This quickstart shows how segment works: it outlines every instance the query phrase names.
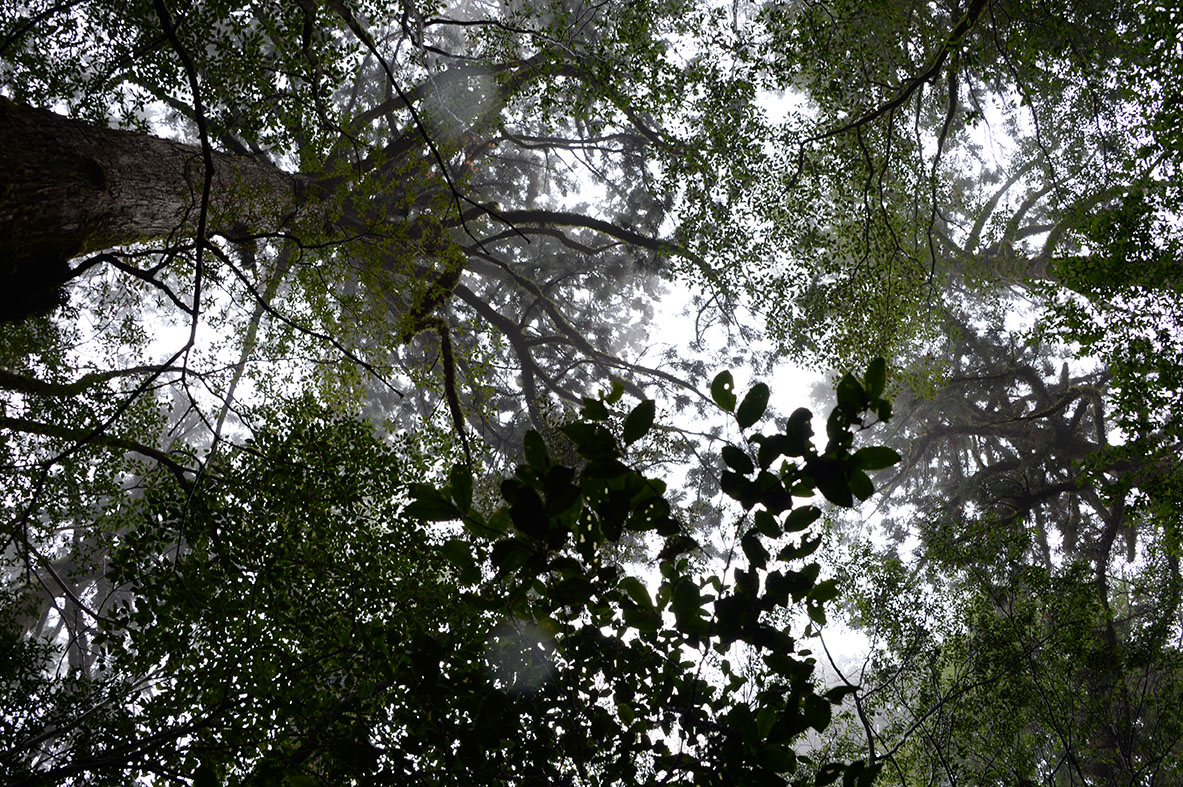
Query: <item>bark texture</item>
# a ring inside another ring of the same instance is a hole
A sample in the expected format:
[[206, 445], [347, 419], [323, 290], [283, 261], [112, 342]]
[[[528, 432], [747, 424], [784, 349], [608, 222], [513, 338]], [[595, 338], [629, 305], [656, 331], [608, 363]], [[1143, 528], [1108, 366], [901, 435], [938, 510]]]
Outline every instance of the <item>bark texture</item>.
[[[204, 173], [200, 148], [140, 133], [102, 128], [0, 98], [0, 320], [17, 320], [55, 305], [61, 284], [71, 276], [67, 261], [77, 256], [127, 244], [191, 235], [196, 231]], [[280, 230], [298, 216], [303, 190], [302, 179], [261, 160], [215, 153], [207, 227], [208, 234], [265, 233]]]

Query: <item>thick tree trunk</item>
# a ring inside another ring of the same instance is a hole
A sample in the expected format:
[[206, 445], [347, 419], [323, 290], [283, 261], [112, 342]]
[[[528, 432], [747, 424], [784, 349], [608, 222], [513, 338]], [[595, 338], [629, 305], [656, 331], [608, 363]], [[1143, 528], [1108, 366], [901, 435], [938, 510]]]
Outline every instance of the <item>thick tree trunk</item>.
[[[205, 171], [200, 148], [135, 132], [106, 129], [66, 118], [49, 111], [21, 106], [0, 97], [0, 319], [17, 320], [53, 305], [54, 291], [71, 275], [66, 261], [79, 255], [139, 242], [191, 235], [196, 231]], [[279, 230], [296, 218], [301, 202], [303, 180], [260, 160], [215, 153], [207, 234], [264, 233]]]

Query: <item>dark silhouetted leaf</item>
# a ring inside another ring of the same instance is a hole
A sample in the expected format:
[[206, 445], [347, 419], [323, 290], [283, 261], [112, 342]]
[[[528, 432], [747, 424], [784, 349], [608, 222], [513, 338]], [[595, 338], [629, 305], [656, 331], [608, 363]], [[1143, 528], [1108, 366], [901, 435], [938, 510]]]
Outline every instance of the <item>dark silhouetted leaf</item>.
[[728, 444], [723, 447], [721, 451], [722, 458], [727, 465], [738, 473], [746, 475], [751, 473], [755, 468], [750, 458], [744, 451], [733, 445]]
[[728, 412], [733, 412], [736, 405], [736, 397], [734, 393], [734, 382], [730, 371], [722, 371], [715, 377], [711, 385], [711, 396], [715, 403], [724, 410]]
[[877, 470], [889, 467], [901, 461], [900, 455], [891, 448], [884, 446], [870, 446], [859, 449], [853, 456], [855, 466], [864, 470]]
[[877, 357], [869, 363], [864, 379], [864, 385], [867, 396], [872, 399], [875, 399], [882, 395], [885, 387], [886, 379], [886, 361], [881, 357]]
[[451, 564], [457, 568], [460, 582], [466, 585], [474, 584], [480, 580], [480, 572], [475, 564], [469, 544], [462, 539], [450, 539], [441, 546], [441, 553]]
[[741, 429], [747, 429], [758, 421], [763, 415], [766, 409], [770, 394], [768, 386], [763, 383], [757, 383], [745, 396], [736, 413], [736, 420]]
[[527, 464], [542, 474], [550, 468], [550, 460], [545, 442], [538, 432], [532, 429], [526, 433], [524, 440], [524, 454]]
[[626, 418], [623, 426], [622, 439], [625, 444], [631, 444], [645, 435], [653, 425], [655, 414], [655, 401], [647, 398], [635, 407]]
[[785, 533], [797, 532], [807, 527], [822, 516], [821, 510], [814, 506], [806, 506], [793, 511], [784, 519], [783, 529]]

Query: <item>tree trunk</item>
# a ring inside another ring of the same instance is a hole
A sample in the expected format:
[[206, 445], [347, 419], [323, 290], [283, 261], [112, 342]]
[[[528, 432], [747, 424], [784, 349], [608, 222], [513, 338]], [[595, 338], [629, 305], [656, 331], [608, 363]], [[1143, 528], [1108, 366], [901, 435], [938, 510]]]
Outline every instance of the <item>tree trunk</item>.
[[[60, 285], [70, 277], [68, 259], [107, 248], [195, 233], [197, 226], [205, 171], [200, 148], [139, 133], [97, 127], [44, 110], [24, 107], [0, 97], [0, 320], [16, 320], [54, 307]], [[263, 233], [278, 231], [297, 217], [304, 192], [303, 179], [256, 159], [213, 153], [214, 166], [206, 234]]]

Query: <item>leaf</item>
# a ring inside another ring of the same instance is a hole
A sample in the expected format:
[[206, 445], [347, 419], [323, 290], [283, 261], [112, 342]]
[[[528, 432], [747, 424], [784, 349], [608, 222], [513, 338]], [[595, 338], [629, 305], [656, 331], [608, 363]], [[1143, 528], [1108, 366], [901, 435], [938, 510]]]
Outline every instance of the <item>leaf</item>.
[[781, 549], [777, 556], [779, 560], [786, 561], [799, 559], [807, 556], [815, 552], [820, 545], [822, 540], [822, 534], [810, 539], [805, 539], [798, 545], [790, 544]]
[[879, 762], [869, 766], [862, 759], [852, 763], [848, 766], [843, 776], [843, 787], [872, 787], [883, 767], [883, 763]]
[[837, 597], [839, 593], [838, 585], [836, 579], [829, 579], [818, 583], [810, 593], [809, 595], [812, 600], [818, 603], [823, 603]]
[[765, 592], [769, 599], [767, 603], [779, 608], [787, 605], [789, 596], [798, 599], [807, 594], [812, 588], [813, 584], [803, 572], [793, 571], [773, 571], [768, 573], [765, 582]]
[[847, 373], [839, 382], [836, 388], [836, 392], [839, 408], [850, 414], [861, 410], [864, 402], [865, 394], [862, 386], [853, 375]]
[[869, 446], [859, 449], [853, 456], [853, 461], [856, 467], [865, 470], [877, 470], [893, 466], [901, 461], [901, 456], [894, 450], [885, 446]]
[[403, 510], [403, 514], [409, 518], [427, 521], [445, 521], [458, 519], [461, 513], [452, 502], [443, 497], [442, 493], [432, 485], [418, 483], [411, 486], [410, 492], [415, 499]]
[[843, 507], [853, 507], [853, 499], [850, 487], [845, 475], [842, 463], [832, 459], [817, 458], [807, 463], [806, 472], [812, 477], [817, 488], [830, 502]]
[[806, 408], [799, 408], [792, 413], [787, 423], [785, 432], [786, 444], [782, 450], [785, 455], [793, 457], [805, 455], [810, 447], [810, 439], [813, 435], [812, 422], [812, 412]]
[[793, 511], [784, 519], [783, 528], [785, 533], [796, 532], [804, 529], [822, 516], [821, 510], [814, 506], [806, 506]]
[[631, 576], [626, 576], [619, 581], [619, 587], [638, 605], [648, 609], [653, 609], [654, 605], [644, 584], [638, 578]]
[[450, 539], [442, 545], [440, 549], [445, 559], [459, 570], [458, 578], [462, 585], [469, 585], [474, 584], [480, 580], [481, 574], [474, 561], [469, 544], [461, 539]]
[[824, 698], [835, 705], [839, 704], [848, 696], [852, 695], [858, 690], [858, 686], [847, 686], [843, 685], [830, 689], [823, 694]]
[[747, 429], [762, 417], [766, 409], [770, 394], [768, 386], [763, 383], [758, 383], [748, 392], [736, 413], [736, 420], [741, 429]]
[[193, 787], [220, 787], [222, 780], [218, 777], [216, 769], [211, 765], [207, 763], [198, 767], [194, 772], [194, 777], [192, 781]]
[[518, 492], [515, 500], [509, 508], [509, 512], [515, 526], [519, 531], [538, 539], [544, 539], [548, 532], [550, 524], [540, 497], [534, 489], [527, 487], [522, 487]]
[[452, 467], [450, 475], [450, 482], [453, 499], [461, 511], [468, 511], [472, 507], [473, 481], [471, 472], [466, 464], [458, 463]]
[[535, 554], [534, 550], [517, 538], [506, 538], [495, 543], [492, 550], [491, 557], [492, 562], [501, 575], [505, 575], [520, 567], [531, 557]]
[[711, 386], [711, 396], [715, 403], [726, 412], [733, 412], [736, 405], [736, 397], [734, 393], [734, 381], [730, 371], [722, 371], [713, 379]]
[[622, 381], [616, 378], [612, 379], [609, 393], [604, 398], [604, 402], [608, 405], [614, 405], [621, 399], [625, 391]]
[[681, 578], [674, 585], [672, 589], [671, 606], [680, 629], [693, 634], [694, 624], [701, 619], [702, 612], [700, 588], [693, 580]]
[[856, 468], [851, 471], [849, 481], [849, 487], [854, 496], [861, 500], [866, 500], [872, 496], [874, 492], [874, 486], [869, 477], [861, 470]]
[[540, 472], [546, 472], [549, 468], [551, 463], [545, 442], [538, 432], [532, 429], [525, 434], [523, 445], [525, 458], [528, 465]]
[[733, 445], [728, 444], [723, 447], [721, 451], [721, 455], [725, 463], [739, 474], [749, 475], [754, 470], [754, 466], [749, 456], [741, 449]]
[[653, 425], [655, 414], [655, 401], [647, 398], [635, 407], [626, 418], [623, 427], [622, 439], [625, 444], [631, 444], [645, 435]]
[[804, 716], [809, 726], [819, 732], [823, 731], [830, 723], [832, 714], [832, 707], [830, 703], [815, 694], [805, 696], [804, 705]]
[[840, 763], [828, 763], [820, 769], [815, 778], [815, 784], [820, 786], [834, 783], [842, 774], [844, 769], [844, 765]]
[[757, 454], [759, 466], [763, 469], [767, 469], [778, 458], [787, 454], [790, 442], [785, 434], [774, 434], [766, 436], [755, 436], [753, 441], [758, 443], [759, 447]]
[[797, 757], [791, 749], [785, 746], [777, 744], [761, 748], [758, 757], [759, 764], [767, 770], [777, 774], [793, 772], [797, 766]]
[[679, 532], [666, 538], [665, 544], [658, 555], [658, 560], [668, 560], [672, 558], [699, 548], [698, 544], [693, 538], [683, 533]]
[[767, 510], [762, 509], [755, 512], [753, 519], [753, 524], [755, 531], [768, 538], [775, 539], [781, 535], [781, 526], [776, 521], [775, 517]]
[[590, 421], [603, 421], [608, 419], [610, 414], [602, 401], [588, 397], [583, 398], [583, 406], [581, 410], [582, 417]]
[[589, 459], [599, 459], [618, 456], [617, 445], [610, 432], [601, 425], [582, 422], [575, 422], [560, 427], [560, 431], [570, 439], [575, 446], [580, 456]]
[[757, 535], [753, 533], [749, 533], [741, 539], [741, 545], [751, 567], [758, 569], [764, 568], [769, 557], [769, 553], [762, 543]]
[[877, 399], [884, 391], [886, 379], [886, 361], [883, 357], [878, 357], [873, 360], [869, 364], [864, 377], [864, 386], [868, 397], [872, 399]]

